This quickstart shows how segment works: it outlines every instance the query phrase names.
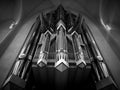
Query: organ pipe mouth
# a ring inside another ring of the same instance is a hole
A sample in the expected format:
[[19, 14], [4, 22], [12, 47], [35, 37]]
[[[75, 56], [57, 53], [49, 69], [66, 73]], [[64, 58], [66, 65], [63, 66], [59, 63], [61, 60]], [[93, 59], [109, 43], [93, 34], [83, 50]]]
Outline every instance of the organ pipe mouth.
[[66, 30], [66, 28], [64, 22], [61, 20], [57, 23], [57, 30], [61, 27], [65, 28], [63, 29]]
[[81, 54], [79, 54], [78, 58], [80, 58], [76, 61], [76, 65], [77, 65], [81, 68], [83, 68], [87, 65], [84, 59], [84, 56], [82, 52]]
[[65, 60], [66, 58], [65, 54], [61, 53], [61, 55], [59, 55], [59, 59], [58, 60], [55, 64], [55, 68], [61, 72], [65, 71], [68, 67], [69, 69], [69, 65], [67, 61]]
[[37, 63], [37, 64], [39, 67], [43, 67], [47, 65], [47, 61], [44, 59], [39, 59]]

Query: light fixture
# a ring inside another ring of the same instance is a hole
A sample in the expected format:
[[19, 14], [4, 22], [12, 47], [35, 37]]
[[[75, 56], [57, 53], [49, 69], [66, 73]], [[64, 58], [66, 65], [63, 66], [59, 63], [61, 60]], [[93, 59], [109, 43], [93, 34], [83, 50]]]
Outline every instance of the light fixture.
[[9, 29], [13, 29], [15, 26], [15, 25], [19, 24], [17, 22], [13, 21], [11, 25], [10, 24]]
[[100, 19], [101, 23], [107, 31], [111, 31], [111, 29], [112, 29], [110, 25], [104, 23], [102, 19], [103, 18]]

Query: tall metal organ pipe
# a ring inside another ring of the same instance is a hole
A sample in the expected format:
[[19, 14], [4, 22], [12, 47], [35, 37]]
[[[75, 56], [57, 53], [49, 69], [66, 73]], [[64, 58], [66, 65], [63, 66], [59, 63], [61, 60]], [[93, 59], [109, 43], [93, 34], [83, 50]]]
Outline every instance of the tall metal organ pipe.
[[[40, 20], [38, 16], [36, 20], [37, 21], [33, 24], [30, 34], [26, 37], [30, 37], [30, 40], [29, 38], [27, 39], [25, 44], [24, 45], [22, 50], [21, 51], [17, 61], [16, 62], [12, 72], [12, 74], [20, 76], [20, 72], [21, 73], [26, 61], [25, 59], [30, 49], [31, 45], [32, 42], [34, 37], [35, 37], [35, 33], [37, 33], [37, 30], [40, 23], [39, 24], [40, 21], [38, 20]], [[31, 33], [32, 33], [32, 34], [31, 35]]]
[[101, 79], [105, 79], [103, 78], [109, 77], [109, 75], [106, 65], [104, 63], [102, 55], [101, 55], [99, 50], [93, 37], [86, 23], [83, 23], [83, 27], [84, 31], [83, 30], [84, 36], [89, 44], [90, 44], [91, 47], [88, 48], [91, 48], [91, 53], [93, 54], [92, 57], [93, 55], [93, 60], [91, 61], [93, 61], [92, 65], [93, 63], [96, 64], [92, 66], [96, 66], [97, 72], [95, 72], [99, 74], [99, 78], [98, 76], [99, 79], [97, 80]]
[[39, 57], [37, 64], [41, 67], [45, 66], [47, 63], [46, 59], [48, 55], [49, 48], [50, 40], [50, 35], [51, 34], [47, 33], [46, 32], [45, 37], [43, 40], [40, 52]]
[[59, 28], [61, 29], [59, 29], [56, 43], [57, 44], [57, 48], [56, 48], [59, 53], [61, 51], [66, 52], [67, 48], [66, 43], [67, 45], [66, 40], [65, 34], [62, 27]]
[[25, 79], [26, 77], [27, 71], [29, 70], [30, 64], [31, 63], [34, 56], [34, 54], [36, 50], [37, 45], [41, 35], [41, 34], [39, 27], [36, 33], [35, 32], [35, 37], [34, 37], [32, 42], [31, 45], [29, 52], [26, 58], [27, 60], [27, 61], [24, 67], [23, 71], [21, 75], [21, 78]]
[[[65, 32], [62, 26], [58, 29], [58, 33], [56, 41], [56, 58], [57, 62], [55, 63], [55, 67], [60, 71], [62, 72], [63, 71], [67, 69], [68, 66], [69, 68], [69, 65], [67, 61], [68, 57], [67, 52], [67, 43], [65, 35]], [[60, 66], [60, 64], [61, 64], [61, 65]]]
[[76, 60], [76, 64], [80, 66], [82, 68], [86, 66], [86, 62], [84, 61], [84, 57], [80, 43], [80, 39], [79, 41], [78, 37], [76, 33], [73, 33], [72, 38], [73, 43], [74, 47], [74, 49]]

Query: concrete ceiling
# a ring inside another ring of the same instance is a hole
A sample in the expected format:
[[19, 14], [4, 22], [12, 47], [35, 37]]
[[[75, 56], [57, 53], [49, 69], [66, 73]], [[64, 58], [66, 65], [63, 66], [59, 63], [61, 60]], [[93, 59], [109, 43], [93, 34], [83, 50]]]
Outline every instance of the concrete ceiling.
[[48, 9], [53, 8], [59, 5], [59, 4], [63, 4], [64, 7], [69, 8], [82, 13], [84, 14], [91, 19], [98, 20], [99, 22], [100, 18], [101, 17], [102, 17], [106, 23], [111, 23], [115, 25], [119, 26], [120, 20], [117, 19], [120, 17], [119, 9], [120, 9], [118, 0], [0, 0], [0, 22], [1, 22], [12, 19], [15, 20], [17, 19], [26, 18], [26, 17], [34, 15], [34, 14], [44, 10], [44, 9]]

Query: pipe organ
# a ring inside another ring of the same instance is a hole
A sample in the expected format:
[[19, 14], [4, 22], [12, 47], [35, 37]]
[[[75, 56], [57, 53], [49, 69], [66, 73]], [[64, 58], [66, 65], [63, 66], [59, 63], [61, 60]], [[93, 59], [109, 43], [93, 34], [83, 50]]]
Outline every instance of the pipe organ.
[[104, 59], [95, 41], [89, 28], [86, 23], [84, 18], [79, 14], [76, 14], [66, 10], [60, 5], [57, 9], [54, 10], [47, 13], [43, 13], [39, 15], [36, 19], [35, 23], [33, 25], [17, 58], [10, 73], [4, 82], [2, 88], [5, 90], [18, 90], [16, 89], [22, 90], [24, 89], [37, 90], [41, 88], [54, 87], [54, 89], [66, 89], [66, 87], [73, 88], [71, 87], [83, 88], [83, 90], [87, 89], [88, 90], [89, 88], [93, 90], [105, 90], [113, 88], [113, 90], [117, 90], [116, 85], [110, 74], [109, 70], [104, 61]]

